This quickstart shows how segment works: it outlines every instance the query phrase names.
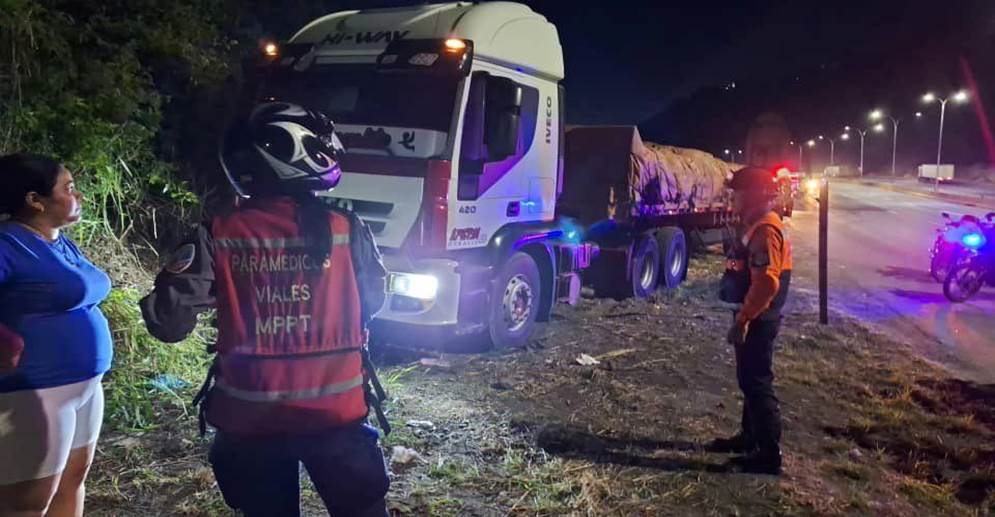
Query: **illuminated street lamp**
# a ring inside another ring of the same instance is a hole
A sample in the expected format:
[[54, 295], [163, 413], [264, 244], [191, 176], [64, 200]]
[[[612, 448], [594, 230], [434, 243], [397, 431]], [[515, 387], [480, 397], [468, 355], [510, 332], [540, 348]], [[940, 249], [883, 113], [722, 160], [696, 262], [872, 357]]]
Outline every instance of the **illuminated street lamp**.
[[802, 167], [803, 155], [803, 144], [800, 140], [797, 144], [793, 140], [789, 142], [789, 145], [793, 146], [797, 145], [799, 154], [798, 165], [798, 170], [800, 171]]
[[[882, 124], [878, 124], [873, 127], [866, 129], [852, 128], [848, 125], [843, 129], [847, 133], [852, 130], [857, 132], [860, 136], [860, 158], [858, 168], [861, 176], [863, 176], [864, 170], [864, 151], [865, 137], [868, 131], [872, 130], [876, 132], [880, 132], [884, 130], [884, 126]], [[845, 138], [848, 139], [849, 135]]]
[[[835, 163], [834, 157], [835, 155], [835, 145], [836, 139], [829, 137], [824, 139], [830, 143], [830, 156], [829, 165], [834, 167]], [[848, 140], [850, 135], [844, 133], [837, 138], [844, 140]], [[820, 135], [820, 139], [824, 138]]]
[[937, 97], [932, 93], [927, 93], [922, 97], [923, 102], [928, 104], [938, 100], [941, 105], [937, 155], [937, 161], [935, 174], [934, 191], [937, 191], [939, 187], [940, 170], [944, 123], [945, 119], [945, 108], [948, 100], [952, 100], [957, 103], [965, 103], [968, 99], [968, 95], [966, 91], [962, 90], [955, 93], [950, 98], [941, 98]]
[[876, 109], [869, 114], [870, 120], [875, 121], [885, 118], [889, 119], [893, 125], [893, 145], [892, 168], [891, 172], [892, 176], [896, 175], [897, 140], [898, 129], [901, 122], [901, 118], [895, 118], [889, 115], [885, 115], [881, 109]]
[[[833, 166], [835, 162], [834, 158], [835, 154], [835, 142], [836, 140], [832, 138], [828, 138], [823, 135], [818, 135], [817, 139], [820, 141], [828, 141], [830, 144], [830, 151], [829, 166]], [[811, 140], [807, 143], [810, 147], [815, 145], [815, 140]]]

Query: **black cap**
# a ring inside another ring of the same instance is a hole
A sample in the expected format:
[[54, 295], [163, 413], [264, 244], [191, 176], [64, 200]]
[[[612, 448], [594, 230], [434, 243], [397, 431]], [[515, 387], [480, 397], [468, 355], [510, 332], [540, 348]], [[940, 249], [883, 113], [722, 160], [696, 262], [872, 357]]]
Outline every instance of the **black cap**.
[[774, 181], [774, 177], [771, 172], [766, 169], [758, 167], [749, 166], [734, 172], [732, 178], [728, 183], [728, 187], [734, 190], [739, 191], [755, 190], [759, 191], [772, 192], [776, 190]]

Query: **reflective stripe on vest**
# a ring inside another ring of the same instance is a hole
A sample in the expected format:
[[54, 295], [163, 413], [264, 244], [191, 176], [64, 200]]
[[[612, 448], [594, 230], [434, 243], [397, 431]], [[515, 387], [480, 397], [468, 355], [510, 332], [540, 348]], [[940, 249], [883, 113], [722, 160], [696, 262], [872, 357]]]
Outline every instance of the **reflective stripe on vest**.
[[359, 375], [351, 380], [318, 388], [294, 391], [269, 391], [263, 392], [238, 389], [228, 385], [222, 377], [217, 380], [216, 386], [230, 396], [241, 400], [253, 402], [268, 402], [291, 401], [313, 399], [346, 392], [354, 388], [362, 386], [364, 381], [363, 375]]
[[351, 423], [365, 417], [368, 412], [361, 350], [365, 344], [358, 287], [349, 244], [350, 222], [344, 215], [326, 211], [332, 246], [327, 260], [313, 255], [299, 225], [299, 205], [289, 198], [252, 200], [229, 216], [216, 218], [213, 225], [216, 287], [218, 303], [218, 367], [215, 388], [209, 396], [206, 419], [223, 431], [244, 434], [303, 432]]
[[[307, 243], [306, 238], [221, 238], [215, 239], [215, 247], [223, 249], [281, 249], [302, 248], [306, 247]], [[336, 246], [349, 244], [349, 235], [332, 235], [332, 245]]]

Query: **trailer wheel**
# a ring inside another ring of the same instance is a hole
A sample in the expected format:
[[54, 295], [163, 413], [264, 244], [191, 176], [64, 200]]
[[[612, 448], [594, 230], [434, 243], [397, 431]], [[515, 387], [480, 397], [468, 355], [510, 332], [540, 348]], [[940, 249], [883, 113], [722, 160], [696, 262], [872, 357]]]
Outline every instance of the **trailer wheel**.
[[688, 246], [684, 231], [677, 227], [664, 227], [657, 232], [657, 239], [659, 248], [662, 252], [660, 268], [661, 272], [660, 281], [666, 288], [677, 288], [686, 277], [688, 265]]
[[500, 269], [491, 294], [489, 325], [489, 338], [494, 348], [519, 348], [524, 346], [530, 338], [535, 328], [537, 315], [540, 309], [541, 289], [539, 269], [530, 255], [518, 251], [508, 259]]
[[654, 293], [659, 283], [660, 273], [660, 248], [655, 238], [651, 235], [645, 235], [638, 238], [634, 244], [630, 264], [631, 294], [637, 298], [645, 298]]

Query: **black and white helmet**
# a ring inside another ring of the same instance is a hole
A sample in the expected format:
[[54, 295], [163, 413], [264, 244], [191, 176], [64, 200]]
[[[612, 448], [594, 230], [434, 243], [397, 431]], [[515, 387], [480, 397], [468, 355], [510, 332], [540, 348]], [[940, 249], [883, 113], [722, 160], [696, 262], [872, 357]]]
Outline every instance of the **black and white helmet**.
[[330, 190], [336, 186], [341, 177], [339, 158], [344, 149], [334, 130], [334, 125], [325, 115], [298, 105], [282, 102], [269, 102], [255, 106], [248, 118], [239, 120], [232, 124], [225, 133], [219, 153], [220, 162], [228, 178], [239, 195], [246, 197], [264, 194], [305, 194]]

